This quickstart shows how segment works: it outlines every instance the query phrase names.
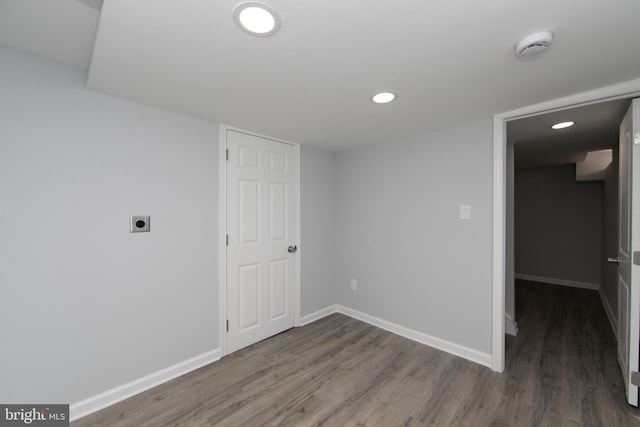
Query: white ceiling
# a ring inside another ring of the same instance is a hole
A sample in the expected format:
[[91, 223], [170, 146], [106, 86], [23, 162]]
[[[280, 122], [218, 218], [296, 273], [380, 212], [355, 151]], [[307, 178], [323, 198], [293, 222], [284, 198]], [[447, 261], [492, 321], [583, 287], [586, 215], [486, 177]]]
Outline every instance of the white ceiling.
[[[334, 150], [341, 150], [405, 138], [540, 102], [640, 77], [640, 24], [640, 0], [429, 0], [374, 1], [370, 0], [263, 0], [281, 16], [282, 28], [274, 37], [253, 37], [235, 27], [233, 10], [240, 0], [104, 0], [87, 84], [90, 89], [199, 117], [203, 117], [275, 137]], [[0, 0], [0, 44], [58, 60], [80, 68], [87, 68], [101, 2], [97, 0]], [[514, 44], [530, 32], [551, 29], [556, 35], [552, 48], [542, 56], [526, 61], [514, 57]], [[399, 94], [396, 103], [375, 106], [368, 98], [378, 90], [391, 90]]]

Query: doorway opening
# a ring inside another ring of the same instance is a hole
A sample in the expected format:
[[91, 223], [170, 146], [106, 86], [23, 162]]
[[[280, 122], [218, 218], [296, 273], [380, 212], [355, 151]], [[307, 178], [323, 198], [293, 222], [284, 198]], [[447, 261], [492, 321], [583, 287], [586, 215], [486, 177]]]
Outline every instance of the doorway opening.
[[[614, 331], [616, 326], [617, 280], [617, 267], [605, 261], [617, 253], [618, 205], [618, 141], [619, 125], [631, 102], [627, 97], [537, 115], [507, 122], [507, 206], [505, 308], [506, 333], [516, 334], [518, 314], [515, 308], [516, 281], [521, 280], [594, 290], [598, 291]], [[570, 120], [576, 123], [572, 128], [553, 130], [552, 124]]]
[[505, 299], [507, 275], [513, 273], [507, 269], [507, 160], [507, 124], [515, 120], [607, 101], [612, 101], [625, 98], [634, 98], [640, 96], [640, 80], [634, 80], [628, 82], [575, 95], [495, 115], [494, 120], [494, 175], [493, 208], [493, 265], [492, 364], [492, 370], [502, 372], [505, 366]]

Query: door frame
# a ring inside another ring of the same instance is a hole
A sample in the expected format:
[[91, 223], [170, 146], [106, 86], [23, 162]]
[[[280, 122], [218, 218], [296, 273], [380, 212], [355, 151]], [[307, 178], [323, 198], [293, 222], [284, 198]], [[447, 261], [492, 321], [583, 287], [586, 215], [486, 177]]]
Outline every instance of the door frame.
[[593, 90], [497, 114], [493, 117], [493, 249], [492, 254], [493, 264], [492, 269], [493, 285], [492, 308], [492, 355], [491, 370], [498, 372], [503, 372], [505, 367], [505, 295], [506, 271], [506, 221], [507, 197], [506, 154], [507, 149], [506, 130], [506, 123], [512, 120], [533, 116], [554, 111], [563, 110], [606, 101], [625, 98], [634, 98], [640, 96], [640, 78], [626, 82]]
[[300, 160], [300, 144], [271, 137], [220, 123], [219, 144], [219, 226], [218, 230], [219, 272], [218, 282], [219, 314], [219, 346], [221, 353], [221, 357], [227, 355], [227, 337], [226, 333], [227, 307], [227, 294], [226, 290], [227, 280], [227, 248], [226, 244], [227, 224], [227, 167], [226, 152], [227, 146], [226, 135], [228, 130], [291, 145], [294, 147], [295, 165], [295, 186], [294, 199], [296, 244], [298, 248], [294, 261], [295, 277], [294, 292], [294, 327], [300, 326], [300, 301], [301, 291], [300, 275], [301, 257], [304, 251], [301, 246], [300, 201], [300, 173], [301, 169]]

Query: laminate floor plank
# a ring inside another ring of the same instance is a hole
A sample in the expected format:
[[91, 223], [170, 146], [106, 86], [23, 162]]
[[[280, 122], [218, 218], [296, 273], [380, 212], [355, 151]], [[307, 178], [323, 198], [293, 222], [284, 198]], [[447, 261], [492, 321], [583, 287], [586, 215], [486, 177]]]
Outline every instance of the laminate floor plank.
[[622, 376], [616, 360], [616, 342], [597, 292], [522, 281], [517, 281], [516, 310], [519, 329], [518, 337], [506, 337], [505, 373], [498, 374], [485, 367], [417, 343], [340, 314], [334, 314], [301, 328], [295, 328], [232, 354], [216, 362], [72, 423], [72, 427], [109, 427], [308, 426], [471, 426], [640, 426], [639, 411], [626, 405]]

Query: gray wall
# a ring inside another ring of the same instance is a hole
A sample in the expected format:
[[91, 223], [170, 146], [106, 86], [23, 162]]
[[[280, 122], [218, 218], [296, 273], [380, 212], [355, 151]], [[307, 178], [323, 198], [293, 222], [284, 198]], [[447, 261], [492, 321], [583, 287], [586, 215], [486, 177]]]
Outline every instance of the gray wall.
[[[85, 90], [86, 73], [2, 48], [0, 52], [0, 115], [2, 136], [0, 146], [0, 281], [3, 293], [0, 302], [0, 402], [75, 402], [214, 349], [218, 347], [218, 207], [218, 125]], [[151, 233], [129, 234], [129, 215], [151, 215]], [[198, 227], [190, 226], [197, 217]]]
[[[485, 353], [491, 353], [492, 237], [492, 123], [489, 119], [407, 140], [337, 154], [336, 281], [338, 302], [352, 309]], [[472, 205], [472, 220], [460, 220], [459, 215], [460, 204]], [[358, 279], [358, 291], [350, 290], [350, 278]]]
[[575, 165], [566, 165], [547, 168], [516, 170], [515, 179], [515, 264], [516, 274], [571, 281], [595, 285], [600, 284], [602, 185], [601, 181], [575, 182]]
[[301, 312], [303, 316], [336, 304], [335, 279], [335, 263], [334, 259], [335, 243], [335, 169], [336, 157], [335, 153], [305, 146], [301, 146], [301, 186], [303, 190], [301, 212], [302, 223], [300, 248], [302, 277], [301, 284]]
[[[219, 183], [218, 152], [219, 125], [85, 90], [86, 72], [0, 47], [0, 280], [0, 403], [48, 402], [73, 403], [221, 347], [218, 334], [218, 187]], [[302, 146], [302, 229], [304, 250], [301, 275], [303, 316], [336, 301], [333, 280], [334, 154]], [[129, 234], [128, 221], [130, 215], [151, 214], [151, 233]]]

